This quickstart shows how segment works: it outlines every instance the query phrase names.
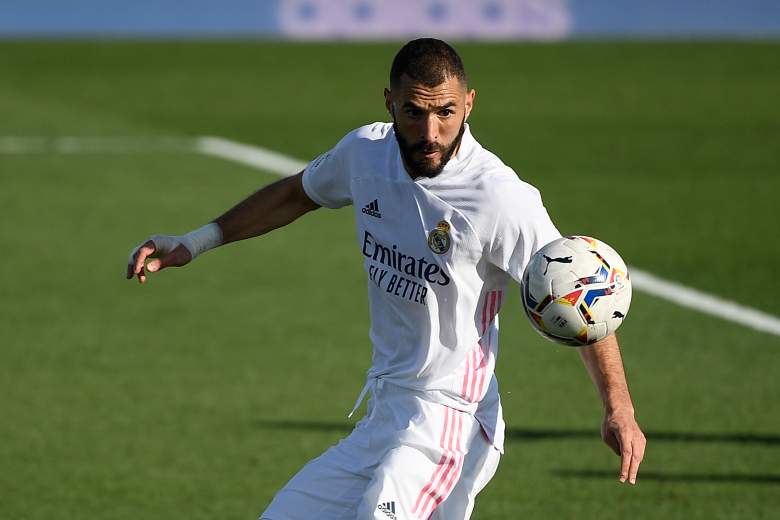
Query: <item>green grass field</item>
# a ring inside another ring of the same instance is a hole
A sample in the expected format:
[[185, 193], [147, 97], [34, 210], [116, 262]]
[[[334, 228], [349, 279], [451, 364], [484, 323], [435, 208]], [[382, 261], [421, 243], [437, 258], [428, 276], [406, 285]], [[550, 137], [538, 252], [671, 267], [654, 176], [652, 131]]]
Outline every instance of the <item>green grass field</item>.
[[[123, 279], [128, 250], [151, 233], [182, 233], [202, 224], [275, 176], [214, 158], [152, 150], [133, 154], [0, 154], [0, 232], [5, 266], [0, 281], [0, 519], [72, 519], [256, 518], [276, 491], [303, 464], [350, 431], [346, 415], [361, 388], [370, 357], [365, 283], [350, 210], [313, 212], [281, 232], [211, 252], [186, 268], [151, 276], [145, 287]], [[477, 97], [471, 126], [476, 137], [541, 190], [551, 214], [562, 232], [594, 234], [615, 246], [631, 264], [669, 279], [776, 314], [780, 178], [780, 74], [777, 43], [594, 43], [545, 45], [460, 45]], [[498, 372], [509, 430], [506, 454], [496, 477], [478, 499], [475, 520], [534, 518], [775, 518], [780, 505], [780, 339], [637, 293], [620, 337], [638, 416], [650, 443], [636, 488], [617, 484], [618, 460], [599, 440], [600, 404], [574, 351], [544, 342], [527, 325], [514, 290], [502, 315], [502, 346]], [[353, 127], [384, 118], [381, 94], [396, 45], [317, 45], [266, 43], [4, 43], [0, 43], [0, 135], [31, 136], [223, 136], [308, 159], [328, 148]]]

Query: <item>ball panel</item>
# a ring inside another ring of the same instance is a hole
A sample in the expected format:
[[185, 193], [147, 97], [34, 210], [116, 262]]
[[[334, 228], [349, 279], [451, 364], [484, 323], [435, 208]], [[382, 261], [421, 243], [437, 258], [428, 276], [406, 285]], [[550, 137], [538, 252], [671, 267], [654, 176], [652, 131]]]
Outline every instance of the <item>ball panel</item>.
[[579, 334], [586, 325], [576, 307], [570, 304], [564, 299], [559, 299], [552, 302], [541, 314], [547, 331], [557, 337], [574, 338]]

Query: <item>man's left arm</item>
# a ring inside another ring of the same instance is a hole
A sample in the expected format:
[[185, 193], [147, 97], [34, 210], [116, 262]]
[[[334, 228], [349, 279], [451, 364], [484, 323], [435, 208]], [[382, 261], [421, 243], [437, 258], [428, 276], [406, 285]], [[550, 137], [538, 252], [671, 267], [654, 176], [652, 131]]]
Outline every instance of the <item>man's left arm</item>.
[[615, 453], [621, 457], [620, 482], [628, 480], [631, 484], [635, 484], [638, 470], [644, 456], [646, 441], [645, 437], [634, 417], [634, 409], [628, 388], [617, 338], [613, 334], [589, 346], [579, 348], [579, 354], [587, 370], [597, 389], [605, 408], [605, 414], [601, 430], [603, 440]]

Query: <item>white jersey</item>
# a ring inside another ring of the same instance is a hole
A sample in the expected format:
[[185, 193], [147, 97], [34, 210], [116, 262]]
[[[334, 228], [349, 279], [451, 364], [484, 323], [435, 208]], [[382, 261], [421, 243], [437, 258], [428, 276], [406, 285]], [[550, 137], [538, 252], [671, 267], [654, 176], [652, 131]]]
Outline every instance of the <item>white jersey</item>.
[[334, 148], [311, 162], [303, 173], [303, 186], [308, 196], [322, 207], [337, 208], [350, 204], [354, 205], [358, 244], [367, 275], [373, 350], [369, 381], [380, 379], [405, 388], [424, 392], [431, 400], [475, 415], [493, 445], [503, 452], [504, 427], [494, 370], [498, 347], [498, 315], [510, 280], [519, 281], [532, 253], [560, 236], [544, 208], [538, 190], [518, 178], [514, 171], [474, 140], [467, 125], [459, 151], [436, 177], [412, 179], [405, 169], [391, 123], [376, 123], [358, 128], [343, 138]]

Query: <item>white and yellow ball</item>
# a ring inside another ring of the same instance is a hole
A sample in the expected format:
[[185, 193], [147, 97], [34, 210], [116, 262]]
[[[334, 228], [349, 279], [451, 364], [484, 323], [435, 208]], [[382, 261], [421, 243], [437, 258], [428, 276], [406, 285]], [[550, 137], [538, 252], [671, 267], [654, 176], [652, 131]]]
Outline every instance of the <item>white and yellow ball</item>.
[[565, 345], [578, 346], [590, 344], [607, 337], [619, 327], [628, 313], [632, 292], [630, 278], [626, 265], [615, 250], [603, 242], [586, 236], [571, 236], [558, 239], [541, 248], [531, 259], [524, 273], [521, 284], [523, 307], [536, 331], [548, 339]]

